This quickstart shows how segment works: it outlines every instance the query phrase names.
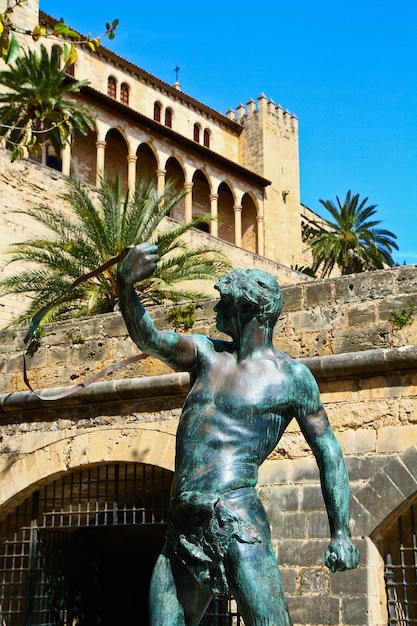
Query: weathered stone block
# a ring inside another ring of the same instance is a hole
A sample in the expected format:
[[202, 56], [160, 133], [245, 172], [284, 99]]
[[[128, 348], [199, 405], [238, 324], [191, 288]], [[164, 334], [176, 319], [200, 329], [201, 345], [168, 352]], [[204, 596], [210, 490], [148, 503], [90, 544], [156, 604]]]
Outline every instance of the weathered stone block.
[[368, 452], [375, 452], [376, 448], [376, 440], [377, 436], [375, 430], [371, 429], [359, 429], [354, 431], [350, 430], [338, 433], [337, 437], [345, 454], [358, 454]]
[[[331, 596], [304, 596], [300, 597], [288, 597], [289, 611], [294, 624], [308, 624], [332, 626], [339, 624], [339, 599]], [[367, 622], [363, 622], [362, 625]]]
[[345, 325], [343, 314], [340, 307], [332, 306], [327, 306], [325, 307], [317, 307], [313, 309], [294, 312], [289, 314], [290, 323], [296, 334], [306, 331], [310, 332], [313, 331], [327, 330], [333, 328], [337, 328]]
[[385, 271], [371, 272], [366, 272], [362, 274], [357, 274], [339, 278], [334, 281], [335, 289], [335, 298], [337, 302], [340, 301], [346, 302], [358, 300], [362, 301], [369, 299], [383, 298], [392, 294], [394, 290], [395, 284], [394, 273], [390, 270]]
[[396, 457], [384, 466], [384, 472], [391, 481], [399, 490], [403, 495], [405, 499], [417, 491], [417, 482], [416, 477], [412, 475], [399, 457]]
[[294, 568], [290, 568], [280, 567], [280, 572], [283, 586], [285, 594], [295, 594], [297, 591], [299, 573], [298, 575], [298, 569]]
[[376, 323], [376, 314], [375, 307], [374, 303], [370, 302], [365, 302], [363, 303], [355, 304], [348, 306], [347, 310], [348, 322], [349, 327], [371, 326]]
[[321, 511], [325, 510], [325, 506], [322, 491], [320, 485], [314, 485], [308, 486], [303, 486], [301, 496], [301, 509], [305, 511]]
[[293, 539], [278, 540], [278, 561], [283, 565], [289, 567], [297, 566], [310, 567], [315, 567], [322, 566], [324, 562], [324, 557], [328, 542], [317, 539], [311, 540]]
[[417, 441], [417, 425], [401, 426], [389, 426], [383, 427], [378, 430], [377, 447], [377, 452], [380, 453], [404, 452], [409, 446], [411, 442]]
[[87, 365], [98, 361], [102, 362], [106, 359], [111, 360], [112, 356], [110, 352], [108, 343], [97, 339], [92, 339], [80, 344], [73, 345], [71, 351], [71, 362], [75, 365], [80, 364]]
[[[379, 525], [390, 513], [395, 505], [395, 504], [386, 499], [385, 494], [377, 492], [369, 483], [356, 493], [352, 500], [356, 499], [368, 512], [370, 512]], [[397, 504], [402, 503], [402, 498], [396, 499]]]
[[289, 467], [290, 463], [289, 460], [273, 461], [266, 460], [261, 466], [259, 470], [258, 484], [262, 485], [266, 484], [270, 485], [279, 484], [284, 484], [288, 483], [289, 475]]
[[372, 477], [380, 470], [382, 466], [389, 465], [389, 460], [396, 457], [387, 456], [379, 456], [374, 455], [365, 457], [347, 456], [345, 460], [351, 482], [358, 480], [366, 480]]
[[373, 490], [380, 495], [387, 505], [387, 515], [404, 501], [404, 495], [402, 492], [387, 475], [384, 470], [380, 470], [375, 477], [370, 480], [369, 483]]
[[398, 290], [401, 293], [417, 292], [417, 265], [408, 265], [398, 268], [397, 278]]
[[304, 458], [295, 460], [291, 463], [290, 468], [290, 483], [295, 483], [318, 482], [319, 478], [319, 472], [317, 464], [315, 458]]
[[110, 337], [116, 337], [123, 336], [127, 334], [127, 329], [123, 318], [121, 314], [115, 314], [107, 316], [103, 319], [103, 332], [105, 336]]
[[264, 486], [259, 489], [259, 494], [266, 508], [282, 511], [298, 511], [298, 497], [299, 491], [297, 487], [281, 485], [283, 486]]
[[363, 329], [336, 330], [334, 333], [333, 350], [334, 354], [356, 352], [381, 348], [387, 348], [391, 346], [391, 329], [389, 325], [380, 325], [375, 327]]
[[[354, 570], [348, 570], [341, 572], [332, 573], [329, 577], [330, 587], [330, 593], [337, 595], [345, 595], [347, 592], [349, 595], [360, 595], [365, 594], [365, 590], [367, 589], [367, 568], [360, 565]], [[359, 544], [355, 541], [355, 545], [359, 548]]]
[[356, 596], [351, 596], [349, 593], [342, 596], [342, 623], [347, 626], [361, 626], [368, 623], [369, 612], [368, 603], [368, 599], [365, 591], [362, 595]]
[[322, 594], [328, 592], [328, 574], [324, 570], [324, 568], [302, 568], [301, 573], [300, 589], [302, 595], [321, 593]]
[[350, 516], [352, 528], [352, 535], [355, 537], [369, 535], [376, 527], [380, 521], [373, 514], [373, 513], [358, 501], [355, 494], [351, 499], [350, 504]]
[[407, 469], [413, 477], [417, 480], [417, 445], [413, 445], [406, 448], [405, 452], [402, 452], [401, 459]]
[[310, 539], [319, 538], [329, 538], [330, 536], [329, 524], [328, 520], [327, 513], [323, 512], [313, 512], [308, 514], [307, 519], [307, 534]]
[[302, 305], [302, 286], [298, 285], [288, 286], [282, 288], [283, 294], [283, 312], [297, 310], [301, 309]]
[[394, 310], [401, 310], [405, 308], [410, 308], [416, 305], [416, 295], [417, 294], [413, 293], [409, 295], [403, 293], [399, 294], [399, 295], [382, 299], [377, 302], [379, 321], [382, 322], [390, 321]]
[[332, 285], [332, 281], [325, 280], [327, 281], [314, 282], [314, 283], [305, 285], [304, 307], [326, 306], [333, 302]]
[[306, 517], [305, 513], [299, 512], [287, 512], [283, 514], [281, 526], [278, 529], [278, 534], [277, 539], [304, 539], [306, 536]]

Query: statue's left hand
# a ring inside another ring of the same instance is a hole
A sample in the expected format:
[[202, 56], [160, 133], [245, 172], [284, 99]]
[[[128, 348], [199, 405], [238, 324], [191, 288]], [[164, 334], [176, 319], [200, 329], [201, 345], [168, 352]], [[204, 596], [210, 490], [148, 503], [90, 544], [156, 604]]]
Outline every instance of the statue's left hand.
[[358, 564], [360, 554], [357, 548], [353, 545], [349, 536], [344, 534], [340, 534], [333, 538], [332, 539], [326, 551], [325, 563], [328, 568], [333, 572], [356, 568]]

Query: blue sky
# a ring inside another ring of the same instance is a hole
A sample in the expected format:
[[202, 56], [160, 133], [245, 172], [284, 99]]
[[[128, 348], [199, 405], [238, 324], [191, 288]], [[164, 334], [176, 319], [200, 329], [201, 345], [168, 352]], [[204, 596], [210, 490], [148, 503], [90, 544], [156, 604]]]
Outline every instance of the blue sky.
[[56, 18], [62, 18], [81, 33], [101, 34], [106, 22], [119, 17], [120, 23], [114, 40], [102, 42], [110, 49], [168, 83], [175, 82], [175, 66], [180, 66], [179, 78], [183, 91], [222, 113], [263, 93], [299, 118], [301, 191], [301, 201], [316, 212], [323, 213], [319, 199], [344, 198], [349, 189], [377, 205], [377, 218], [383, 221], [382, 227], [395, 232], [400, 250], [393, 256], [398, 263], [417, 263], [417, 0], [317, 0], [292, 0], [288, 2], [227, 2], [215, 0], [198, 3], [162, 0], [155, 2], [69, 1], [40, 0], [40, 8]]

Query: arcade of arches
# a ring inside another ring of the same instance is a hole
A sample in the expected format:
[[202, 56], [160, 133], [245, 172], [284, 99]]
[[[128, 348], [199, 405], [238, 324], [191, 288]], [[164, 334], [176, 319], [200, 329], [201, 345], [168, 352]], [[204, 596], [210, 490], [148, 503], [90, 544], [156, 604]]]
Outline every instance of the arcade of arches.
[[180, 154], [175, 146], [175, 155], [171, 154], [172, 144], [164, 144], [159, 136], [151, 137], [149, 133], [133, 140], [127, 131], [97, 123], [97, 133], [89, 131], [87, 145], [75, 136], [72, 146], [65, 149], [62, 156], [62, 172], [90, 185], [98, 186], [104, 174], [113, 179], [118, 175], [121, 179], [123, 193], [134, 189], [136, 181], [141, 175], [154, 179], [156, 191], [161, 194], [167, 184], [173, 192], [185, 191], [185, 195], [171, 216], [178, 221], [190, 221], [193, 217], [211, 216], [207, 229], [211, 235], [260, 255], [264, 253], [263, 189], [232, 174], [226, 174], [224, 170], [213, 165], [200, 162], [185, 150]]

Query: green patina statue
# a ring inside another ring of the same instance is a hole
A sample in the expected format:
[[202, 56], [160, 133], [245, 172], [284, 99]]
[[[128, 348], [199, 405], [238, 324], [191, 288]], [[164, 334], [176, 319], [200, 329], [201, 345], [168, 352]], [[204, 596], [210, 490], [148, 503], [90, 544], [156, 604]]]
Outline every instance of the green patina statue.
[[159, 258], [156, 247], [148, 242], [133, 247], [118, 270], [120, 307], [131, 337], [141, 350], [162, 360], [176, 370], [191, 372], [191, 387], [185, 402], [177, 431], [175, 474], [172, 487], [171, 504], [166, 543], [156, 563], [150, 589], [150, 626], [198, 626], [214, 593], [234, 596], [246, 626], [290, 626], [291, 622], [271, 541], [268, 519], [255, 489], [259, 467], [276, 446], [291, 420], [296, 419], [317, 460], [330, 527], [331, 539], [324, 562], [333, 571], [356, 568], [360, 554], [351, 542], [348, 523], [349, 481], [340, 446], [335, 438], [320, 400], [317, 384], [307, 368], [273, 347], [271, 334], [282, 307], [282, 292], [275, 278], [269, 273], [254, 269], [236, 269], [215, 284], [221, 299], [215, 307], [218, 329], [231, 337], [232, 341], [215, 340], [201, 335], [180, 335], [173, 331], [158, 331], [139, 300], [134, 289], [135, 283], [150, 276], [156, 269]]

